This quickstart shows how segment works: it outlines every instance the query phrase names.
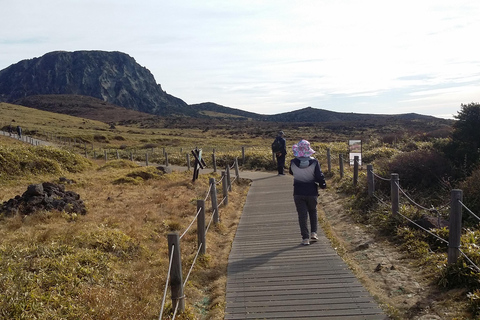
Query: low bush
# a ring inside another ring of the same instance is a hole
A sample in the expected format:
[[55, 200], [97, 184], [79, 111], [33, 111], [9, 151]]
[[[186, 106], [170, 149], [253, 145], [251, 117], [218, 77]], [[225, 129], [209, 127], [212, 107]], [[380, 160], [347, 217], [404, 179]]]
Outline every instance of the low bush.
[[81, 172], [92, 166], [91, 162], [82, 156], [65, 150], [48, 147], [18, 146], [14, 147], [4, 146], [0, 146], [0, 178], [11, 180], [21, 176], [25, 176], [31, 174], [59, 174], [67, 172], [72, 173]]
[[392, 173], [398, 173], [401, 181], [401, 186], [403, 187], [415, 189], [431, 189], [439, 185], [443, 178], [451, 175], [451, 167], [448, 161], [438, 152], [431, 150], [416, 150], [411, 152], [405, 152], [397, 155], [388, 162], [388, 171]]
[[[478, 216], [480, 215], [480, 168], [473, 171], [471, 176], [470, 176], [465, 180], [461, 183], [460, 187], [463, 191], [463, 195], [464, 199], [463, 203], [473, 212]], [[474, 223], [478, 223], [478, 220], [477, 220], [469, 214], [464, 214], [465, 222]]]
[[400, 151], [394, 148], [383, 146], [379, 147], [377, 147], [370, 149], [364, 150], [362, 153], [362, 162], [365, 163], [372, 163], [377, 160], [386, 158], [388, 159], [394, 156], [395, 155], [400, 153]]

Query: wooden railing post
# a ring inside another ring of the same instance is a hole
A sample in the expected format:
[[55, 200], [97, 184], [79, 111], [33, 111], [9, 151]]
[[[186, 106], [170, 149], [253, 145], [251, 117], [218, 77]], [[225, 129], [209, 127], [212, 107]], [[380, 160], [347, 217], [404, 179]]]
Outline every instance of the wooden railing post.
[[354, 156], [354, 166], [353, 181], [353, 185], [356, 187], [358, 183], [358, 179], [359, 163], [359, 156]]
[[213, 172], [217, 173], [215, 172], [217, 172], [216, 160], [216, 156], [214, 151], [212, 154], [212, 155]]
[[[176, 233], [169, 233], [168, 237], [169, 257], [172, 257], [172, 265], [170, 283], [172, 303], [172, 309], [177, 308], [178, 303], [178, 311], [182, 313], [185, 309], [185, 301], [184, 297], [183, 284], [182, 267], [181, 260], [180, 241], [179, 234], [175, 232]], [[173, 257], [172, 254], [172, 249], [173, 251]]]
[[213, 217], [213, 221], [216, 225], [219, 221], [219, 214], [218, 209], [217, 194], [216, 183], [215, 178], [211, 178], [209, 179], [211, 190], [211, 197], [212, 207]]
[[169, 165], [168, 157], [168, 153], [166, 151], [165, 156], [165, 166], [168, 167]]
[[226, 166], [226, 174], [228, 191], [230, 192], [232, 190], [231, 183], [230, 169], [228, 163]]
[[396, 173], [392, 173], [391, 176], [391, 195], [392, 209], [392, 213], [394, 216], [398, 216], [399, 210], [399, 185], [398, 187], [399, 179], [399, 175]]
[[107, 150], [104, 150], [104, 157], [106, 163], [108, 159]]
[[146, 158], [145, 156], [146, 160], [146, 166], [149, 166], [148, 152], [146, 152]]
[[221, 172], [222, 178], [222, 188], [224, 200], [223, 201], [225, 202], [223, 202], [225, 206], [228, 205], [228, 185], [227, 176], [225, 171], [223, 171]]
[[190, 171], [191, 167], [190, 156], [191, 155], [187, 153], [186, 157], [187, 159], [187, 170]]
[[203, 200], [197, 200], [197, 212], [199, 212], [197, 219], [197, 240], [198, 248], [201, 248], [200, 249], [199, 253], [203, 255], [205, 254], [206, 250], [206, 239], [205, 218], [205, 201]]
[[373, 170], [373, 166], [372, 164], [368, 164], [367, 167], [367, 177], [368, 191], [368, 195], [371, 196], [373, 195], [374, 191], [374, 179]]
[[245, 148], [246, 147], [242, 146], [242, 165], [245, 165]]
[[330, 148], [327, 148], [327, 160], [328, 172], [331, 172], [331, 152]]
[[339, 166], [340, 174], [340, 178], [343, 178], [344, 174], [344, 165], [343, 154], [339, 154]]
[[236, 181], [238, 185], [239, 182], [239, 173], [238, 158], [235, 158], [234, 169], [235, 169]]
[[120, 157], [118, 149], [116, 151], [117, 160], [121, 158]]
[[452, 189], [451, 192], [450, 208], [449, 227], [449, 231], [448, 254], [447, 263], [452, 264], [456, 263], [460, 253], [459, 251], [461, 234], [462, 222], [462, 206], [460, 202], [463, 200], [463, 191], [458, 189]]

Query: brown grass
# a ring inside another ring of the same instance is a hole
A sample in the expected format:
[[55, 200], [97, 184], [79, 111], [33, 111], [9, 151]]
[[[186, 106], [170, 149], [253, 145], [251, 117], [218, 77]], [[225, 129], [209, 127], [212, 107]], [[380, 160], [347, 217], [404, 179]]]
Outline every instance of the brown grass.
[[[2, 293], [0, 317], [16, 318], [65, 319], [158, 319], [168, 267], [167, 233], [173, 231], [183, 232], [196, 214], [196, 200], [206, 197], [209, 176], [219, 178], [216, 174], [202, 175], [195, 183], [191, 182], [192, 172], [163, 174], [152, 168], [133, 168], [117, 165], [106, 166], [67, 176], [76, 182], [66, 188], [80, 194], [89, 209], [86, 216], [72, 216], [62, 213], [44, 212], [29, 216], [18, 216], [0, 219], [0, 233], [2, 237], [0, 248], [2, 274], [13, 267], [12, 276], [4, 276], [5, 285], [10, 284], [15, 287]], [[187, 310], [176, 319], [198, 319], [204, 317], [211, 319], [222, 319], [225, 302], [226, 266], [231, 245], [249, 184], [241, 180], [229, 195], [229, 205], [220, 209], [221, 223], [211, 227], [207, 236], [207, 255], [199, 258], [185, 288]], [[196, 223], [181, 241], [184, 277], [189, 270], [196, 248]], [[24, 179], [1, 188], [3, 201], [25, 191], [27, 184], [56, 179], [55, 177], [39, 176], [30, 180]], [[113, 183], [137, 171], [136, 183]], [[207, 218], [210, 214], [210, 203], [208, 199], [207, 204]], [[167, 298], [167, 312], [171, 310]], [[219, 187], [219, 200], [222, 195]]]

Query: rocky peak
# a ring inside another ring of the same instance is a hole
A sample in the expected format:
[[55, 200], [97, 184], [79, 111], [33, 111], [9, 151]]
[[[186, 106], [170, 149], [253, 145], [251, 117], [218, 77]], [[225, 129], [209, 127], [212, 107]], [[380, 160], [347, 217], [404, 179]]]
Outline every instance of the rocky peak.
[[139, 65], [131, 56], [120, 52], [90, 51], [78, 51], [72, 52], [56, 51], [45, 54], [41, 57], [21, 61], [0, 71], [0, 101], [13, 102], [26, 96], [50, 94], [70, 94], [91, 96], [129, 109], [160, 115], [186, 114], [191, 116], [196, 112], [183, 101], [166, 93], [156, 81], [148, 69]]

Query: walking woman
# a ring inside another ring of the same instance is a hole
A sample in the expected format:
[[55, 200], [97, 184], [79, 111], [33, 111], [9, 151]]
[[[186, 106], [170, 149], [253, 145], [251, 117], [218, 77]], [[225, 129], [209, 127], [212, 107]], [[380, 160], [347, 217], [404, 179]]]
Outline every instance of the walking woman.
[[[310, 143], [306, 140], [302, 140], [292, 147], [295, 158], [291, 160], [289, 172], [294, 175], [294, 201], [296, 206], [302, 239], [301, 245], [309, 245], [311, 241], [318, 241], [317, 232], [318, 225], [317, 208], [318, 188], [325, 189], [326, 185], [325, 178], [320, 168], [319, 162], [311, 156], [316, 152], [310, 147]], [[310, 220], [310, 233], [308, 229], [308, 220]]]

